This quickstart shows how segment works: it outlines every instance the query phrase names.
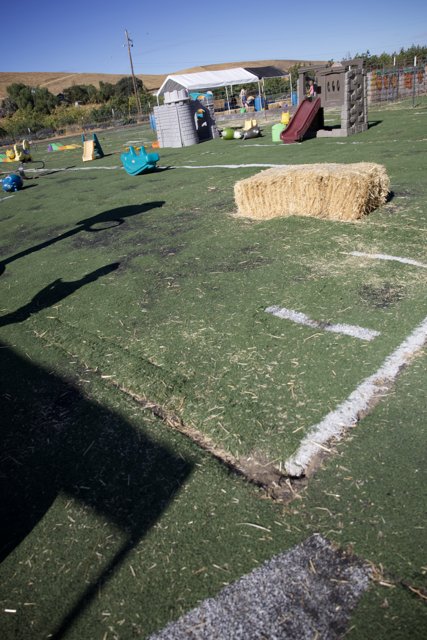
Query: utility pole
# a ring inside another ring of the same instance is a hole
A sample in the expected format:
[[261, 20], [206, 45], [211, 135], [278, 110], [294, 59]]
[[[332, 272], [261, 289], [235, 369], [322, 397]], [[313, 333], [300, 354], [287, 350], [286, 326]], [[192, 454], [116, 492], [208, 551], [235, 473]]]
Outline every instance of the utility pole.
[[128, 32], [129, 31], [125, 30], [126, 43], [127, 45], [130, 63], [132, 79], [134, 91], [135, 95], [138, 114], [140, 117], [142, 114], [142, 110], [141, 103], [139, 95], [135, 76], [131, 52], [131, 47], [133, 47], [133, 43], [129, 36]]

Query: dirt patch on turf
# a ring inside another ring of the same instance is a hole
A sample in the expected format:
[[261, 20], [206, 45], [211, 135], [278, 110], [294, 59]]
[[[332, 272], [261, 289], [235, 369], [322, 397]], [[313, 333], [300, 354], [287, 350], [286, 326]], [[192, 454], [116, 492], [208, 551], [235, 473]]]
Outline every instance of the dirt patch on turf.
[[96, 233], [81, 233], [74, 238], [72, 242], [72, 247], [75, 249], [81, 249], [89, 247], [108, 247], [117, 243], [117, 237], [115, 232], [115, 228], [112, 232], [111, 228], [98, 229]]
[[[78, 249], [96, 246], [101, 246], [109, 247], [113, 241], [117, 243], [122, 243], [124, 248], [130, 249], [124, 252], [126, 260], [141, 255], [157, 255], [163, 257], [172, 253], [176, 254], [184, 245], [178, 243], [176, 238], [192, 231], [195, 226], [191, 224], [196, 217], [196, 213], [178, 214], [172, 222], [170, 218], [143, 220], [126, 219], [125, 224], [114, 224], [114, 220], [109, 221], [103, 229], [99, 224], [92, 225], [89, 233], [79, 234], [73, 241], [72, 246]], [[118, 231], [119, 226], [122, 236], [116, 236], [114, 231]], [[109, 229], [113, 233], [108, 233]], [[135, 252], [134, 247], [138, 247]]]
[[60, 178], [56, 178], [55, 182], [57, 183], [55, 184], [67, 184], [74, 180], [74, 176], [67, 176]]
[[403, 299], [404, 295], [403, 291], [403, 287], [398, 285], [385, 282], [379, 285], [365, 284], [360, 287], [358, 291], [360, 298], [368, 305], [375, 308], [387, 308]]
[[208, 270], [209, 273], [224, 273], [237, 272], [249, 270], [259, 268], [270, 264], [274, 261], [268, 258], [264, 258], [260, 256], [257, 257], [249, 258], [242, 260], [237, 260], [226, 262], [221, 262], [211, 266]]

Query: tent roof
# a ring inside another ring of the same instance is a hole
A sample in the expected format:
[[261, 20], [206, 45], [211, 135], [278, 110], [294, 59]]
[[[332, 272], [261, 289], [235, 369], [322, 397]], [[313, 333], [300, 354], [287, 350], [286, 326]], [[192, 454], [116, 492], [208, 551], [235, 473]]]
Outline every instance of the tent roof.
[[185, 88], [189, 91], [196, 90], [216, 88], [229, 85], [243, 84], [253, 82], [258, 82], [258, 76], [243, 68], [233, 68], [229, 69], [174, 75], [169, 75], [165, 80], [156, 94], [158, 96], [168, 92]]
[[283, 70], [275, 66], [269, 66], [251, 67], [246, 67], [245, 69], [250, 72], [256, 75], [259, 79], [263, 78], [284, 77], [289, 76], [289, 72]]

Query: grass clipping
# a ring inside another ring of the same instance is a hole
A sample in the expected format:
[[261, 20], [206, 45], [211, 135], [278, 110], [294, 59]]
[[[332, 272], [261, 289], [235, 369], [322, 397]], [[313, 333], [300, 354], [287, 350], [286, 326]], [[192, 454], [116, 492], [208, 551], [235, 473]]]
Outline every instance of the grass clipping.
[[288, 165], [265, 170], [251, 177], [237, 182], [234, 186], [234, 195], [239, 215], [256, 219], [268, 219], [281, 216], [311, 216], [325, 219], [344, 220], [358, 219], [385, 203], [389, 190], [390, 182], [384, 166], [374, 163], [363, 162], [350, 164], [322, 163], [316, 164]]

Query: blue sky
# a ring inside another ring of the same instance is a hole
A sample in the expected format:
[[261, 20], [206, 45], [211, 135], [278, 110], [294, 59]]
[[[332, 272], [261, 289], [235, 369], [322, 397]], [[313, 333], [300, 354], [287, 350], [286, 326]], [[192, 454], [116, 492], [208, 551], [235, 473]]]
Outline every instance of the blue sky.
[[136, 74], [171, 73], [192, 66], [243, 60], [279, 59], [336, 60], [368, 50], [375, 54], [407, 48], [413, 44], [427, 45], [427, 0], [384, 0], [328, 1], [245, 0], [241, 2], [218, 0], [212, 3], [192, 0], [152, 0], [148, 2], [138, 0], [110, 3], [105, 0], [73, 0], [69, 2], [22, 0], [11, 12], [13, 20], [2, 33], [2, 52], [0, 58], [0, 71], [44, 71], [112, 73], [129, 73], [129, 61], [123, 32], [127, 29], [133, 41], [132, 55]]

